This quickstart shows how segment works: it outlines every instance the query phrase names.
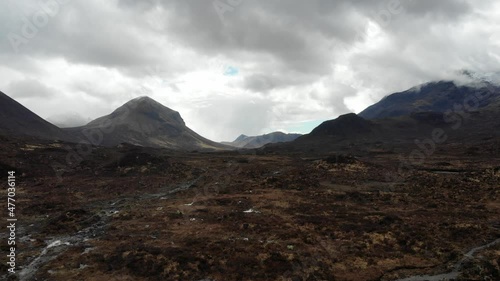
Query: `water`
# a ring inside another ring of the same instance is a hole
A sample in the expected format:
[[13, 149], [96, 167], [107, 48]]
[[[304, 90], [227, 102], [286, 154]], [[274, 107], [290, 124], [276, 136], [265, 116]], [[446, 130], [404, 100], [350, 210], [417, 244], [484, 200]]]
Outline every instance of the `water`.
[[[86, 245], [89, 240], [97, 238], [105, 233], [109, 221], [113, 215], [119, 213], [122, 208], [127, 205], [129, 201], [144, 200], [148, 200], [152, 198], [157, 198], [163, 196], [168, 196], [177, 192], [191, 188], [200, 178], [174, 187], [167, 187], [168, 192], [157, 194], [144, 194], [138, 198], [133, 197], [122, 198], [110, 203], [108, 202], [100, 202], [93, 206], [93, 207], [101, 210], [99, 214], [101, 220], [91, 226], [71, 235], [65, 235], [53, 238], [53, 239], [46, 241], [47, 246], [41, 250], [40, 254], [36, 257], [27, 265], [23, 267], [19, 274], [20, 280], [23, 281], [31, 280], [42, 266], [48, 263], [56, 258], [70, 246], [75, 246]], [[27, 235], [20, 239], [29, 239], [30, 235]], [[94, 249], [95, 248], [89, 248], [84, 251], [85, 253]], [[82, 265], [81, 269], [87, 268], [87, 265]], [[28, 232], [23, 229], [23, 232]]]
[[451, 272], [434, 275], [419, 275], [395, 280], [398, 281], [440, 281], [453, 280], [457, 278], [461, 271], [464, 263], [466, 261], [473, 258], [473, 257], [476, 252], [500, 243], [500, 238], [494, 241], [487, 244], [476, 247], [467, 252], [461, 260], [454, 264], [453, 269]]
[[68, 246], [81, 245], [89, 240], [101, 235], [104, 231], [106, 225], [105, 221], [102, 220], [97, 223], [85, 229], [84, 229], [73, 235], [62, 236], [51, 240], [47, 242], [48, 245], [41, 251], [39, 255], [35, 258], [19, 272], [20, 281], [31, 280], [33, 276], [37, 273], [38, 269], [45, 264], [58, 257]]
[[432, 173], [439, 174], [449, 174], [453, 175], [460, 174], [460, 172], [454, 171], [441, 171], [437, 170], [439, 171], [432, 171]]

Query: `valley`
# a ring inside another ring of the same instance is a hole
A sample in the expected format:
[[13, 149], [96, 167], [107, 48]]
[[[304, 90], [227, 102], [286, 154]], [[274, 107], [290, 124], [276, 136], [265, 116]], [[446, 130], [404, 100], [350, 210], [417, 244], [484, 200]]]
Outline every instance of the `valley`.
[[[459, 86], [451, 82], [436, 82], [419, 86], [420, 93], [412, 89], [391, 95], [359, 114], [349, 113], [324, 122], [305, 135], [276, 132], [252, 137], [242, 135], [232, 142], [218, 143], [202, 137], [187, 126], [179, 113], [148, 97], [135, 98], [108, 114], [79, 127], [61, 129], [49, 123], [4, 94], [0, 92], [0, 172], [4, 175], [15, 170], [16, 274], [9, 274], [9, 265], [2, 262], [0, 279], [25, 281], [38, 280], [191, 280], [198, 281], [239, 280], [304, 280], [381, 281], [404, 280], [498, 280], [500, 276], [500, 89], [490, 84]], [[474, 108], [468, 102], [475, 97], [482, 97]], [[0, 240], [8, 240], [12, 232], [0, 233]], [[1, 251], [14, 252], [5, 242]]]
[[[53, 159], [63, 161], [67, 152], [54, 146], [74, 146], [69, 143], [55, 144], [49, 141], [4, 140], [1, 144], [2, 169], [18, 169], [19, 239], [20, 280], [398, 280], [414, 276], [456, 273], [456, 280], [481, 280], [498, 278], [499, 264], [500, 211], [498, 183], [500, 179], [500, 157], [487, 154], [487, 143], [472, 156], [451, 144], [442, 146], [442, 152], [433, 155], [423, 164], [401, 174], [398, 181], [389, 180], [386, 173], [398, 173], [398, 154], [385, 153], [368, 157], [334, 153], [310, 158], [307, 153], [295, 154], [258, 150], [214, 152], [183, 152], [126, 145], [118, 147], [95, 147], [86, 159], [65, 174], [60, 182], [45, 163]], [[458, 172], [450, 173], [436, 173], [441, 170]], [[459, 262], [459, 270], [453, 271]]]
[[389, 0], [250, 1], [240, 0], [184, 1], [134, 1], [0, 0], [2, 40], [0, 51], [0, 184], [3, 192], [0, 281], [500, 281], [500, 1], [446, 0], [437, 1]]

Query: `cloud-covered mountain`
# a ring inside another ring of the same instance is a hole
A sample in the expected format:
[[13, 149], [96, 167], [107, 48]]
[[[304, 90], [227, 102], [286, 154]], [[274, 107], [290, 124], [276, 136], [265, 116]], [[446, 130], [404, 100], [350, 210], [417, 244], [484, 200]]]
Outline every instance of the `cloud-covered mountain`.
[[319, 153], [339, 152], [346, 153], [377, 153], [413, 151], [436, 151], [439, 144], [466, 143], [473, 146], [477, 146], [486, 142], [493, 147], [491, 143], [500, 140], [500, 87], [487, 81], [483, 81], [464, 84], [448, 81], [441, 81], [423, 84], [412, 88], [407, 91], [393, 94], [388, 96], [378, 103], [371, 106], [358, 115], [350, 113], [322, 123], [309, 134], [303, 136], [290, 143], [278, 145], [269, 145], [264, 147], [265, 151], [277, 151]]
[[392, 94], [384, 98], [379, 102], [369, 107], [360, 113], [359, 116], [368, 119], [382, 118], [404, 116], [419, 112], [439, 112], [443, 113], [455, 109], [455, 105], [472, 108], [479, 109], [486, 107], [500, 100], [500, 87], [485, 81], [480, 81], [470, 84], [461, 85], [460, 83], [452, 81], [441, 81], [424, 84], [414, 87], [406, 91]]

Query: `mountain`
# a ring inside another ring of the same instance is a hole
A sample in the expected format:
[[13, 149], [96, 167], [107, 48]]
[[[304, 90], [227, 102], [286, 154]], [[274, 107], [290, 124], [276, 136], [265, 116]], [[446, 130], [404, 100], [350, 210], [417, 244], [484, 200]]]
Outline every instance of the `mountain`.
[[364, 134], [371, 132], [373, 127], [373, 123], [362, 118], [354, 113], [344, 115], [340, 116], [336, 119], [327, 121], [324, 122], [314, 129], [312, 131], [309, 135], [314, 137], [319, 136], [333, 136], [350, 137], [354, 137], [355, 135]]
[[16, 101], [0, 91], [0, 135], [11, 136], [34, 137], [51, 140], [76, 141], [78, 140], [56, 126], [46, 121]]
[[[403, 116], [408, 116], [416, 112], [445, 112], [454, 108], [455, 104], [462, 105], [466, 102], [478, 109], [487, 107], [500, 101], [500, 87], [485, 81], [479, 81], [475, 83], [464, 85], [457, 85], [457, 83], [452, 81], [441, 81], [424, 84], [402, 92], [392, 94], [384, 98], [379, 102], [362, 111], [359, 115], [366, 119], [372, 119]], [[472, 97], [481, 97], [474, 101]]]
[[223, 144], [229, 145], [234, 147], [243, 148], [258, 148], [270, 143], [289, 142], [294, 140], [301, 136], [301, 134], [286, 134], [282, 132], [275, 132], [271, 133], [257, 136], [252, 136], [240, 135], [237, 139], [232, 142], [224, 142]]
[[148, 97], [141, 97], [132, 100], [120, 107], [110, 114], [99, 118], [81, 127], [64, 129], [67, 131], [90, 141], [95, 145], [114, 146], [123, 143], [129, 143], [135, 145], [149, 147], [157, 147], [184, 150], [206, 150], [229, 149], [230, 147], [211, 141], [199, 135], [186, 126], [184, 121], [178, 112], [166, 107], [152, 99]]
[[302, 136], [291, 142], [283, 144], [270, 144], [265, 146], [263, 150], [275, 151], [275, 150], [291, 152], [306, 152], [309, 154], [314, 152], [327, 153], [336, 150], [346, 150], [354, 143], [364, 143], [377, 141], [384, 136], [387, 128], [377, 121], [373, 121], [367, 120], [353, 113], [342, 115], [335, 119], [326, 121], [319, 125], [308, 134]]
[[493, 143], [500, 141], [500, 87], [487, 82], [459, 86], [453, 82], [440, 81], [426, 84], [416, 87], [404, 92], [392, 94], [378, 103], [371, 106], [358, 115], [352, 113], [340, 116], [336, 119], [323, 122], [309, 134], [299, 137], [295, 141], [283, 144], [268, 144], [260, 150], [264, 153], [296, 153], [309, 155], [331, 153], [347, 153], [361, 155], [392, 153], [411, 153], [427, 145], [436, 149], [443, 149], [443, 145], [438, 146], [434, 138], [444, 137], [446, 145], [465, 144], [475, 147], [480, 146], [491, 147]]

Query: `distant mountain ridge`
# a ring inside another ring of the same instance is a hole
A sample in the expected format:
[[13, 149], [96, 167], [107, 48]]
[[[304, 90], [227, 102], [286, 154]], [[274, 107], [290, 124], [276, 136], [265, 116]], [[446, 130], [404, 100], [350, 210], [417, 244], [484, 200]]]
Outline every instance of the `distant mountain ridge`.
[[281, 132], [275, 132], [271, 133], [257, 136], [249, 136], [242, 134], [236, 139], [232, 142], [223, 142], [223, 144], [230, 145], [239, 148], [258, 148], [270, 143], [289, 142], [294, 140], [301, 136], [301, 134], [288, 134]]
[[94, 132], [102, 135], [98, 144], [106, 146], [112, 146], [124, 143], [128, 143], [141, 146], [177, 149], [182, 150], [229, 149], [230, 147], [211, 141], [199, 135], [186, 126], [184, 121], [178, 112], [166, 107], [152, 99], [148, 97], [142, 97], [131, 100], [108, 115], [98, 118], [84, 126], [64, 129], [67, 132], [77, 135], [81, 138], [87, 138]]
[[468, 140], [473, 141], [496, 139], [500, 134], [500, 86], [484, 80], [468, 84], [445, 81], [433, 82], [420, 85], [405, 91], [392, 94], [366, 109], [358, 115], [352, 113], [340, 116], [336, 119], [323, 122], [309, 134], [305, 135], [276, 132], [259, 136], [240, 135], [234, 142], [219, 143], [206, 139], [187, 127], [180, 114], [148, 97], [142, 97], [131, 100], [115, 110], [110, 114], [96, 119], [83, 126], [72, 128], [61, 129], [44, 120], [5, 94], [0, 92], [0, 135], [11, 136], [27, 136], [45, 139], [75, 142], [86, 140], [96, 145], [113, 146], [125, 143], [146, 147], [167, 148], [178, 150], [229, 150], [237, 148], [283, 147], [305, 151], [329, 151], [334, 148], [349, 149], [355, 145], [372, 146], [378, 149], [389, 149], [396, 144], [401, 147], [410, 145], [418, 138], [423, 138], [437, 128], [446, 130], [450, 138], [459, 141]]

